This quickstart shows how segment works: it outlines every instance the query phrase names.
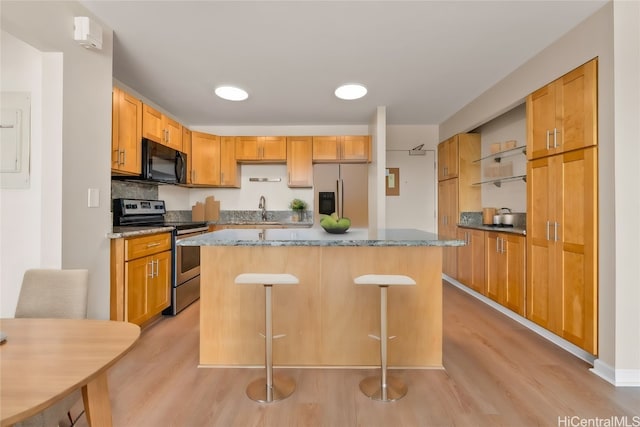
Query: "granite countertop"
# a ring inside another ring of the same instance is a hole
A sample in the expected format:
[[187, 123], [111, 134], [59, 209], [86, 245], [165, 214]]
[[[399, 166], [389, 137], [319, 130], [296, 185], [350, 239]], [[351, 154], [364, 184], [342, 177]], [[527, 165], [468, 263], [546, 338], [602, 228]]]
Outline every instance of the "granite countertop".
[[131, 237], [154, 234], [158, 233], [167, 232], [172, 232], [174, 227], [166, 226], [138, 226], [140, 227], [132, 226], [114, 226], [111, 233], [107, 233], [107, 238], [112, 239]]
[[298, 220], [293, 216], [292, 211], [266, 211], [266, 220], [262, 219], [260, 211], [220, 211], [220, 216], [217, 220], [207, 222], [212, 225], [259, 225], [271, 226], [269, 225], [292, 227], [312, 227], [314, 220], [312, 211], [305, 211], [302, 220]]
[[329, 234], [321, 228], [311, 228], [299, 229], [269, 229], [265, 230], [253, 229], [226, 229], [184, 239], [178, 240], [177, 244], [183, 246], [463, 246], [464, 242], [460, 240], [442, 240], [435, 234], [415, 229], [384, 229], [373, 232], [363, 228], [353, 228], [342, 234]]
[[474, 224], [470, 224], [458, 223], [458, 227], [470, 229], [474, 229], [486, 231], [492, 231], [508, 233], [522, 235], [526, 235], [526, 228], [515, 226], [512, 227], [495, 225]]

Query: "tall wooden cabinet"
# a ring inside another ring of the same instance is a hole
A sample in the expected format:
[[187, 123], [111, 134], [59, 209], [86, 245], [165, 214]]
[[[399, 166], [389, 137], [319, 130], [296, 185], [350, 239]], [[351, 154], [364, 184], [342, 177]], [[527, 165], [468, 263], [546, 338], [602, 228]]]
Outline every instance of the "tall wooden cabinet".
[[[442, 142], [438, 146], [439, 171], [438, 196], [438, 233], [442, 238], [457, 239], [457, 225], [459, 221], [461, 212], [481, 210], [481, 188], [472, 184], [480, 182], [480, 164], [474, 161], [481, 157], [481, 142], [479, 134], [458, 134]], [[458, 271], [457, 251], [455, 247], [443, 248], [443, 274], [456, 279]], [[446, 174], [444, 166], [439, 161], [446, 162]]]
[[530, 161], [527, 172], [528, 202], [527, 228], [528, 238], [528, 259], [527, 290], [528, 302], [527, 317], [532, 320], [593, 354], [597, 354], [597, 285], [598, 269], [597, 246], [597, 146]]
[[[597, 226], [598, 222], [597, 117], [597, 60], [593, 60], [537, 91], [527, 98], [527, 125], [529, 142], [533, 149], [527, 149], [529, 160], [527, 167], [527, 318], [593, 354], [597, 354], [598, 304], [598, 285]], [[555, 91], [555, 99], [560, 95], [562, 108], [558, 110], [558, 102], [542, 102], [540, 96], [547, 91]], [[540, 130], [550, 126], [539, 122], [556, 115], [555, 133]], [[547, 134], [551, 135], [548, 150]], [[556, 107], [549, 112], [552, 103]]]
[[115, 174], [138, 175], [141, 173], [141, 146], [142, 124], [142, 102], [138, 99], [118, 88], [114, 86], [112, 97], [112, 158], [111, 169]]

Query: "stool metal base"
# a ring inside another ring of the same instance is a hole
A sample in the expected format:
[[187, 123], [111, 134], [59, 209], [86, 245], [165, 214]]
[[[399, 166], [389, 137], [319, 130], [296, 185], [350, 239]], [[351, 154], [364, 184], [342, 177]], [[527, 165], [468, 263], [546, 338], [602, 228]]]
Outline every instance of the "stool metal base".
[[374, 400], [385, 401], [393, 401], [398, 400], [405, 396], [408, 390], [407, 386], [400, 380], [396, 378], [388, 376], [386, 379], [387, 383], [386, 389], [382, 387], [382, 383], [381, 376], [378, 375], [365, 378], [360, 383], [360, 389], [365, 395]]
[[292, 394], [296, 386], [295, 381], [289, 377], [281, 375], [274, 375], [271, 390], [267, 387], [267, 382], [266, 378], [260, 378], [253, 381], [249, 384], [246, 390], [246, 393], [249, 398], [257, 402], [268, 403], [285, 399]]

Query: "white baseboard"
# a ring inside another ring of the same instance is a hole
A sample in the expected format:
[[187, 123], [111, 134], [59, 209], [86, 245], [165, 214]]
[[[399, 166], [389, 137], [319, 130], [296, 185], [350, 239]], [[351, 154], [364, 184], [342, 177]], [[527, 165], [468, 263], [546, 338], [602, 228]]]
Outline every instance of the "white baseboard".
[[594, 364], [594, 368], [590, 369], [591, 372], [617, 387], [640, 387], [640, 370], [636, 369], [615, 369], [609, 365], [597, 359]]
[[456, 287], [472, 296], [512, 319], [561, 348], [593, 366], [596, 359], [595, 356], [589, 353], [577, 346], [529, 320], [479, 293], [471, 289], [443, 273], [443, 279]]

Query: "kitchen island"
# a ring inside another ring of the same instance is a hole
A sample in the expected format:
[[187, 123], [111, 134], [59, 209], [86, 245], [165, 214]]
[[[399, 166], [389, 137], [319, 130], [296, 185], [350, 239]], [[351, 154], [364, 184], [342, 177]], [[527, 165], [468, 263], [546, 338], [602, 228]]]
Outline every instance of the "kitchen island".
[[258, 334], [264, 330], [264, 287], [259, 285], [234, 285], [234, 278], [240, 273], [291, 273], [299, 278], [299, 285], [273, 286], [273, 327], [275, 335], [286, 334], [273, 342], [273, 363], [278, 366], [379, 366], [379, 343], [367, 335], [379, 335], [379, 289], [374, 286], [358, 286], [353, 283], [354, 277], [365, 274], [405, 274], [413, 277], [418, 285], [393, 288], [388, 292], [389, 336], [397, 336], [390, 342], [388, 355], [389, 367], [442, 367], [442, 247], [464, 245], [460, 240], [441, 240], [434, 234], [412, 229], [379, 230], [351, 229], [343, 234], [330, 234], [319, 228], [299, 229], [228, 229], [180, 240], [177, 245], [201, 246], [200, 361], [201, 366], [261, 366], [264, 358], [264, 339]]

